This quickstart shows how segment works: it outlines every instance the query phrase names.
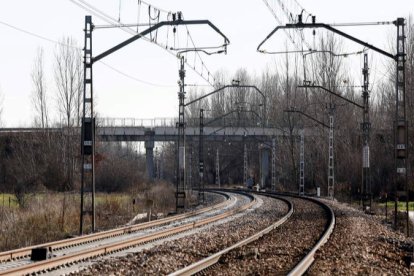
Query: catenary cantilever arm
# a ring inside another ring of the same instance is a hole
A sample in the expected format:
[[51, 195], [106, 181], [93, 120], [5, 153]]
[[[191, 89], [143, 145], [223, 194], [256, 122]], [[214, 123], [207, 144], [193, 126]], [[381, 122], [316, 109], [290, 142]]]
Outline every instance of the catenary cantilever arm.
[[211, 95], [219, 92], [229, 87], [232, 87], [232, 85], [226, 85], [224, 86], [219, 88], [213, 91], [198, 98], [189, 102], [185, 103], [184, 106], [188, 106], [207, 97]]
[[396, 55], [394, 55], [385, 51], [381, 49], [352, 36], [332, 27], [332, 26], [326, 24], [320, 23], [298, 23], [294, 24], [287, 24], [284, 26], [278, 26], [273, 30], [271, 32], [258, 46], [257, 49], [258, 52], [263, 52], [265, 51], [260, 49], [265, 42], [277, 31], [281, 29], [294, 29], [315, 28], [324, 28], [337, 34], [353, 41], [370, 49], [395, 60], [397, 59]]
[[169, 26], [186, 25], [208, 25], [221, 36], [224, 38], [225, 44], [222, 46], [227, 46], [230, 42], [228, 38], [213, 24], [208, 20], [177, 20], [175, 21], [164, 21], [160, 22], [138, 34], [126, 40], [98, 55], [92, 59], [93, 63], [109, 55], [122, 48], [144, 36], [164, 26], [171, 25]]
[[338, 94], [322, 86], [312, 85], [299, 85], [298, 88], [318, 88], [323, 90], [333, 95], [342, 99], [343, 100], [347, 101], [347, 102], [352, 104], [362, 109], [365, 107], [353, 101]]
[[227, 88], [233, 88], [231, 87], [242, 88], [250, 88], [255, 89], [263, 98], [265, 102], [265, 96], [262, 91], [259, 90], [256, 86], [252, 85], [226, 85], [224, 86], [219, 88], [198, 98], [186, 103], [184, 106], [188, 106], [207, 97], [219, 92]]
[[329, 126], [322, 122], [303, 112], [299, 110], [293, 109], [289, 110], [284, 110], [284, 112], [293, 113], [298, 113], [314, 121], [327, 128], [331, 128]]

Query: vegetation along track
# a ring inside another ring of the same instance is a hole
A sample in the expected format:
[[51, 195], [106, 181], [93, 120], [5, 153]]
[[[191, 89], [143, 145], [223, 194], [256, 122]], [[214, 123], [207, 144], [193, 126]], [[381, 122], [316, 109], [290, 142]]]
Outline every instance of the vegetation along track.
[[[124, 227], [117, 229], [71, 239], [67, 240], [59, 241], [1, 253], [2, 260], [9, 260], [27, 257], [30, 255], [31, 249], [38, 247], [46, 247], [52, 249], [54, 253], [63, 248], [72, 248], [70, 254], [62, 254], [43, 261], [33, 262], [29, 260], [14, 262], [14, 267], [8, 268], [11, 262], [3, 262], [3, 270], [0, 270], [0, 275], [13, 274], [24, 274], [50, 270], [57, 267], [118, 251], [140, 244], [163, 238], [213, 222], [242, 211], [251, 207], [255, 201], [254, 197], [247, 195], [243, 196], [249, 198], [248, 203], [237, 206], [235, 197], [222, 193], [228, 200], [216, 205], [188, 213], [175, 216], [147, 223]], [[174, 221], [176, 225], [178, 220], [184, 220], [174, 227], [162, 228], [156, 230], [149, 234], [140, 235], [135, 237], [129, 237], [134, 233], [144, 229], [154, 228], [156, 226], [165, 225]], [[120, 236], [124, 236], [120, 239], [118, 237], [117, 241], [101, 244], [103, 240]], [[204, 214], [205, 218], [188, 222], [188, 218]], [[207, 212], [217, 213], [220, 210], [227, 210], [219, 212], [219, 214], [207, 216]], [[231, 210], [228, 206], [234, 206]], [[75, 249], [79, 246], [79, 250]]]
[[[255, 274], [264, 275], [303, 275], [314, 261], [314, 254], [328, 239], [333, 230], [335, 223], [335, 219], [333, 211], [325, 204], [315, 199], [292, 196], [287, 198], [274, 195], [266, 195], [289, 202], [290, 210], [285, 216], [268, 227], [241, 241], [193, 264], [171, 274], [172, 275], [191, 275], [198, 272], [207, 275]], [[296, 210], [292, 216], [293, 209]]]

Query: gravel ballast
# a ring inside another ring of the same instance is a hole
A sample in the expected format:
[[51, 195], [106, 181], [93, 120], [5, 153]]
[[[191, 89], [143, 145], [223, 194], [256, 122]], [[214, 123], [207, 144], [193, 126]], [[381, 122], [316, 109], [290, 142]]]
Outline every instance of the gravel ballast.
[[[394, 231], [388, 226], [383, 224], [379, 218], [366, 214], [345, 204], [327, 200], [321, 200], [334, 210], [336, 221], [335, 228], [329, 240], [315, 255], [315, 261], [306, 275], [414, 275], [409, 266], [413, 241]], [[84, 275], [164, 275], [178, 270], [240, 241], [273, 223], [287, 213], [287, 206], [282, 202], [264, 197], [259, 197], [263, 201], [261, 207], [253, 210], [247, 214], [222, 224], [208, 226], [196, 234], [162, 244], [125, 257], [108, 259], [97, 263], [79, 274]], [[285, 275], [297, 264], [319, 239], [327, 223], [325, 211], [316, 204], [293, 198], [289, 198], [294, 204], [295, 212], [287, 222], [263, 237], [250, 244], [234, 250], [223, 256], [218, 263], [203, 273], [207, 275]]]
[[379, 219], [341, 203], [325, 200], [325, 202], [333, 209], [336, 216], [336, 225], [333, 233], [328, 241], [315, 256], [316, 260], [309, 271], [309, 275], [412, 275], [410, 272], [407, 258], [412, 252], [412, 242], [401, 234], [394, 231], [388, 226], [382, 224]]
[[293, 198], [288, 198], [293, 204], [294, 212], [288, 221], [266, 235], [252, 243], [232, 251], [222, 257], [218, 265], [215, 265], [213, 269], [207, 271], [206, 275], [285, 275], [294, 267], [317, 242], [325, 228], [327, 221], [327, 217], [324, 209], [316, 203], [301, 199]]
[[138, 275], [164, 275], [180, 269], [236, 243], [252, 235], [256, 232], [268, 226], [286, 214], [288, 210], [287, 205], [282, 201], [260, 196], [259, 201], [260, 207], [249, 211], [245, 214], [225, 223], [207, 227], [202, 231], [193, 235], [176, 240], [166, 242], [161, 245], [133, 254], [120, 258], [116, 258], [100, 261], [86, 270], [79, 272], [79, 275]]

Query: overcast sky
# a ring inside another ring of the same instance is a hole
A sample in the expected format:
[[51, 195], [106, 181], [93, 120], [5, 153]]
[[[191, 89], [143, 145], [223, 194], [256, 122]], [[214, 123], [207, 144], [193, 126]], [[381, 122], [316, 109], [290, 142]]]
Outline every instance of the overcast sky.
[[[83, 46], [83, 36], [84, 16], [89, 13], [68, 0], [16, 0], [0, 2], [0, 91], [3, 98], [3, 122], [7, 127], [28, 126], [32, 123], [33, 111], [31, 101], [32, 84], [30, 76], [37, 48], [42, 46], [45, 51], [45, 69], [47, 73], [49, 100], [54, 110], [56, 101], [55, 90], [53, 82], [53, 57], [56, 45], [50, 42], [13, 29], [5, 23], [55, 41], [65, 36], [72, 36]], [[102, 60], [107, 64], [133, 77], [157, 85], [151, 85], [128, 78], [99, 63], [94, 65], [94, 89], [97, 102], [97, 110], [102, 117], [127, 117], [138, 118], [175, 117], [178, 109], [177, 90], [178, 71], [177, 59], [162, 49], [144, 41], [137, 42]], [[186, 19], [210, 19], [231, 41], [227, 55], [205, 56], [204, 61], [211, 72], [222, 70], [230, 74], [243, 67], [253, 75], [259, 75], [265, 68], [273, 68], [279, 57], [256, 53], [256, 47], [277, 24], [275, 20], [262, 0], [211, 0], [207, 1], [185, 0], [146, 0], [154, 5], [169, 11], [182, 11]], [[333, 0], [298, 0], [307, 11], [317, 16], [317, 21], [326, 23], [349, 22], [391, 21], [399, 17], [408, 17], [410, 13], [414, 13], [414, 0], [349, 0], [345, 1]], [[389, 46], [389, 39], [395, 31], [394, 26], [378, 26], [374, 27], [349, 27], [340, 29], [385, 49]], [[120, 30], [96, 30], [94, 34], [94, 52], [99, 53], [111, 47], [129, 36]], [[119, 0], [94, 0], [89, 2], [114, 17], [119, 18]], [[121, 0], [121, 19], [135, 16], [136, 12], [132, 7], [138, 0]], [[374, 56], [373, 64], [377, 79], [384, 73], [381, 68], [384, 62]], [[207, 84], [201, 78], [188, 70], [187, 83]], [[194, 37], [204, 41], [210, 40], [210, 36], [194, 29]], [[97, 17], [93, 17], [94, 24], [104, 24]], [[359, 66], [360, 60], [356, 59], [355, 63]]]

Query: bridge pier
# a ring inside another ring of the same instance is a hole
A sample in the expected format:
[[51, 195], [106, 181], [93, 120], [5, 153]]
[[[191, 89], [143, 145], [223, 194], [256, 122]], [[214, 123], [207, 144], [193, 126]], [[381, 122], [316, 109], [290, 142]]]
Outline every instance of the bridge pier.
[[154, 151], [154, 140], [155, 132], [153, 131], [145, 131], [145, 142], [146, 156], [146, 160], [147, 176], [150, 181], [154, 181]]
[[259, 147], [260, 153], [260, 183], [259, 181], [260, 187], [261, 189], [266, 187], [268, 181], [269, 175], [269, 164], [270, 148], [266, 145], [265, 144], [261, 144]]

